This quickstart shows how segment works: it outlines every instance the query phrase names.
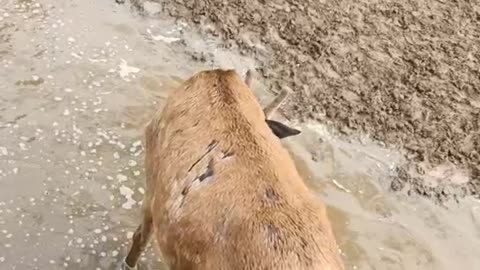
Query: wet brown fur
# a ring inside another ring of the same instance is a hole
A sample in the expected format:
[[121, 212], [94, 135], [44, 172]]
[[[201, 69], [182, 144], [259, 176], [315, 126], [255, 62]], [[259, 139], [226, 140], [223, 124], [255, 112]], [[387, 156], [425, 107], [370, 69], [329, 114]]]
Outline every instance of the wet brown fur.
[[173, 270], [183, 270], [248, 269], [253, 270], [280, 269], [298, 270], [311, 269], [343, 269], [324, 204], [311, 194], [298, 173], [293, 160], [267, 125], [264, 112], [247, 84], [232, 70], [212, 70], [197, 73], [169, 96], [163, 111], [156, 113], [146, 129], [146, 191], [143, 210], [143, 220], [133, 238], [133, 243], [125, 263], [135, 266], [139, 256], [153, 232], [164, 261]]

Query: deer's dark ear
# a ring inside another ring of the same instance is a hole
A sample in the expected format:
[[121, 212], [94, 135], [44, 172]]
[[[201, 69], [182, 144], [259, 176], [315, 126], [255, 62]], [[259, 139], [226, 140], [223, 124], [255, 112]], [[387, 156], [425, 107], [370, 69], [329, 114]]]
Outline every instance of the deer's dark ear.
[[302, 132], [298, 130], [290, 127], [286, 125], [277, 121], [267, 119], [266, 122], [267, 124], [275, 135], [280, 139], [300, 134]]

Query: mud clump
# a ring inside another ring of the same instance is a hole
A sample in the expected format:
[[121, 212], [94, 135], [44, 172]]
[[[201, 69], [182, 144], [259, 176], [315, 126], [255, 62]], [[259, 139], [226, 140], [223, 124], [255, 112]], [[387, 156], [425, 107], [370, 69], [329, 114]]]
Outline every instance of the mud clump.
[[[294, 1], [288, 0], [266, 1], [177, 0], [173, 1], [148, 1], [158, 3], [163, 13], [199, 24], [216, 36], [222, 37], [226, 44], [255, 57], [261, 65], [258, 69], [275, 89], [287, 84], [295, 93], [284, 108], [285, 116], [303, 121], [311, 119], [330, 124], [347, 134], [361, 132], [369, 134], [375, 139], [404, 149], [410, 164], [421, 164], [424, 170], [420, 175], [425, 174], [443, 164], [450, 164], [466, 172], [468, 182], [454, 183], [448, 180], [432, 185], [424, 181], [422, 177], [411, 176], [410, 171], [401, 167], [397, 178], [392, 183], [392, 189], [423, 195], [438, 201], [472, 195], [480, 196], [480, 56], [480, 3], [473, 1], [410, 1], [402, 3], [367, 1]], [[144, 0], [135, 0], [138, 6]]]

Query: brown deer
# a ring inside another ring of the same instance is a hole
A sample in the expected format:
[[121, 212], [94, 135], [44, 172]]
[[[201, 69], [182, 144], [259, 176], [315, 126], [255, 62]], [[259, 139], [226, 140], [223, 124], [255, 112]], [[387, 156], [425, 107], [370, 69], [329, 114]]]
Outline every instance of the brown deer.
[[262, 270], [269, 269], [286, 270], [307, 269], [338, 270], [343, 268], [338, 249], [324, 205], [316, 196], [310, 193], [299, 174], [291, 157], [278, 139], [301, 133], [279, 122], [268, 119], [289, 94], [284, 90], [274, 101], [263, 110], [249, 87], [252, 75], [248, 71], [244, 82], [235, 71], [217, 69], [198, 73], [183, 83], [177, 90], [170, 94], [162, 111], [156, 113], [146, 128], [146, 191], [142, 209], [143, 219], [135, 233], [129, 252], [122, 264], [121, 269], [135, 269], [139, 258], [150, 238], [154, 234], [164, 263], [172, 270], [230, 270], [237, 269]]

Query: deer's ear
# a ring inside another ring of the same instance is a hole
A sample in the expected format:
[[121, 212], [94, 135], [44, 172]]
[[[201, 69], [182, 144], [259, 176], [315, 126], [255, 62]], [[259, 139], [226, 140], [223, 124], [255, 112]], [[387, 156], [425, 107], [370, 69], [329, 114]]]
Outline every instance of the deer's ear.
[[253, 76], [252, 73], [251, 69], [248, 69], [245, 75], [245, 84], [250, 87], [251, 87], [252, 77]]
[[272, 120], [267, 119], [266, 122], [269, 127], [274, 134], [280, 139], [300, 134], [302, 132], [301, 131], [290, 127], [280, 122]]

